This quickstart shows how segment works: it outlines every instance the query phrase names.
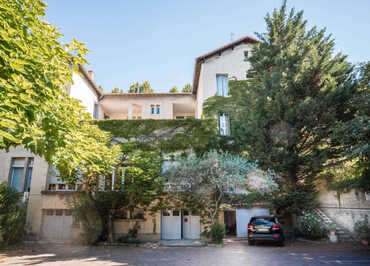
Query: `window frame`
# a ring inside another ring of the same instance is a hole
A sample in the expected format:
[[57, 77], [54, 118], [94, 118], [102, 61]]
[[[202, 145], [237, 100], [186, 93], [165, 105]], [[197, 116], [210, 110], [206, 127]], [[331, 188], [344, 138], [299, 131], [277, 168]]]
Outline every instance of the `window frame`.
[[[218, 131], [221, 136], [230, 136], [231, 129], [230, 128], [230, 115], [228, 113], [224, 112], [220, 112], [218, 115]], [[225, 121], [226, 127], [225, 126], [226, 132], [224, 133], [222, 133], [221, 122], [221, 117], [225, 117]]]
[[245, 61], [245, 62], [249, 60], [249, 52], [250, 51], [246, 50], [243, 52], [244, 58], [243, 60]]
[[[8, 186], [13, 188], [17, 190], [17, 192], [21, 193], [25, 192], [27, 184], [28, 164], [29, 159], [35, 159], [32, 157], [12, 157], [10, 163], [9, 173], [8, 178]], [[12, 185], [13, 181], [14, 169], [22, 169], [21, 181], [22, 181], [21, 187], [21, 191], [19, 191]], [[23, 166], [14, 166], [14, 162], [17, 160], [23, 160]]]
[[[219, 96], [228, 97], [229, 95], [229, 88], [228, 84], [229, 82], [229, 78], [228, 74], [224, 74], [218, 73], [220, 74], [216, 74], [216, 91], [217, 89], [216, 95]], [[226, 82], [224, 81], [226, 80]], [[224, 83], [225, 82], [225, 85]]]

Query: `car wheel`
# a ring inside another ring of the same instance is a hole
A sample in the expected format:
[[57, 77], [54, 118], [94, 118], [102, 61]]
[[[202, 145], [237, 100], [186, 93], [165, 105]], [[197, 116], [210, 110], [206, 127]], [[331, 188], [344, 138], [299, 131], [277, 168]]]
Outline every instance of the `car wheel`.
[[250, 240], [249, 242], [248, 240], [248, 243], [250, 246], [255, 245], [255, 242]]

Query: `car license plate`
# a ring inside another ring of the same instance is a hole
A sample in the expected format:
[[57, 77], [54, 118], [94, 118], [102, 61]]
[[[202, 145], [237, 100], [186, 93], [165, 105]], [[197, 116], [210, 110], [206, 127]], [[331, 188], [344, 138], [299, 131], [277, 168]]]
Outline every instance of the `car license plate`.
[[269, 229], [263, 229], [265, 228], [261, 229], [258, 229], [259, 232], [269, 232]]

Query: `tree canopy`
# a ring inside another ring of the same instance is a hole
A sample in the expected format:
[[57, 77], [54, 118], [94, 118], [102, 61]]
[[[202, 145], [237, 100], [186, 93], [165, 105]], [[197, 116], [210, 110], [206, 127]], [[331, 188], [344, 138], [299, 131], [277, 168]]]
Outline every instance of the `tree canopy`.
[[307, 29], [307, 21], [303, 19], [303, 12], [287, 11], [286, 1], [280, 9], [276, 9], [265, 17], [267, 32], [257, 35], [261, 41], [254, 45], [249, 61], [251, 66], [248, 72], [246, 81], [229, 81], [230, 97], [216, 96], [208, 99], [204, 106], [205, 114], [214, 115], [221, 111], [230, 113], [231, 119], [231, 132], [234, 140], [233, 151], [238, 152], [245, 151], [252, 161], [257, 160], [262, 167], [274, 169], [293, 192], [299, 185], [311, 183], [323, 169], [339, 164], [349, 159], [344, 155], [346, 148], [336, 135], [338, 126], [354, 122], [361, 105], [352, 104], [363, 97], [362, 89], [359, 87], [353, 67], [342, 54], [334, 54], [334, 39], [325, 33], [325, 29], [319, 30], [315, 27]]
[[190, 83], [188, 83], [182, 88], [182, 92], [185, 92], [183, 93], [188, 92], [192, 92], [192, 87]]
[[227, 153], [214, 151], [210, 151], [202, 156], [198, 157], [194, 155], [190, 155], [184, 158], [177, 159], [169, 169], [164, 173], [170, 184], [175, 184], [175, 190], [169, 192], [176, 192], [178, 186], [183, 186], [188, 187], [189, 191], [198, 195], [199, 201], [205, 207], [212, 224], [214, 223], [220, 209], [222, 203], [224, 203], [226, 196], [230, 191], [244, 191], [264, 193], [268, 193], [278, 188], [273, 175], [270, 171], [260, 175], [255, 174], [248, 175], [257, 170], [257, 165], [250, 162], [245, 158]]
[[108, 147], [109, 134], [90, 124], [91, 117], [76, 99], [71, 99], [67, 94], [69, 86], [73, 82], [72, 77], [73, 73], [79, 74], [78, 69], [80, 64], [86, 63], [84, 56], [88, 50], [82, 44], [73, 39], [72, 43], [68, 44], [59, 42], [61, 35], [54, 26], [44, 20], [47, 5], [41, 0], [27, 0], [21, 1], [12, 0], [0, 2], [0, 61], [2, 66], [0, 73], [0, 149], [8, 150], [11, 146], [20, 145], [34, 153], [44, 157], [48, 163], [55, 165], [62, 174], [72, 182], [76, 181], [76, 172], [81, 176], [90, 177], [112, 170], [120, 155], [119, 147]]
[[141, 85], [139, 82], [137, 82], [131, 85], [129, 89], [129, 93], [154, 93], [154, 91], [149, 82], [148, 81], [144, 81]]
[[178, 86], [174, 86], [170, 89], [170, 93], [178, 93], [179, 91], [177, 87]]

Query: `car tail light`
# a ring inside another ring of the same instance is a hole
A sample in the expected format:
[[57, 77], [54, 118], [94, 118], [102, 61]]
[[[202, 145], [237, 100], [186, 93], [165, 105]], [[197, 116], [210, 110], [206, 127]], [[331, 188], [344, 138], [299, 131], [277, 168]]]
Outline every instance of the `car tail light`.
[[273, 230], [279, 230], [281, 228], [280, 225], [276, 224], [278, 225], [274, 225], [270, 228]]
[[254, 235], [249, 235], [250, 238], [254, 237]]
[[250, 230], [254, 230], [254, 226], [252, 225], [248, 225], [248, 229]]
[[279, 235], [275, 235], [272, 237], [276, 238], [279, 238]]

